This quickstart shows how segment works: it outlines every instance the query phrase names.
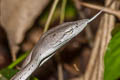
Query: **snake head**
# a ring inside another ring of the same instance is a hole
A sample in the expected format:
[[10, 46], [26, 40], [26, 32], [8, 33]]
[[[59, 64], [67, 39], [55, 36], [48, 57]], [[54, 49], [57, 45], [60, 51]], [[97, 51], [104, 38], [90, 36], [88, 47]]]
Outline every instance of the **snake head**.
[[41, 55], [41, 59], [43, 60], [43, 58], [48, 59], [46, 58], [53, 54], [56, 50], [60, 48], [65, 44], [71, 40], [71, 39], [77, 35], [84, 29], [87, 24], [88, 19], [83, 19], [85, 20], [81, 20], [73, 22], [68, 22], [60, 25], [54, 28], [49, 30], [48, 32], [44, 33], [40, 40], [38, 45], [43, 46], [42, 49], [40, 46], [41, 50], [45, 50], [43, 52], [45, 53]]

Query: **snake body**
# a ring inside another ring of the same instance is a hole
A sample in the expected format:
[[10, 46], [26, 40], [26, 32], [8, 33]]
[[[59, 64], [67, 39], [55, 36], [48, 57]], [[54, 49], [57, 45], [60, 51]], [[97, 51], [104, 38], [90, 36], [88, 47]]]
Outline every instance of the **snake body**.
[[97, 17], [102, 11], [102, 10], [95, 15], [95, 16], [90, 19], [85, 19], [72, 22], [67, 22], [57, 26], [56, 27], [49, 30], [47, 30], [49, 31], [43, 34], [38, 42], [32, 50], [31, 52], [24, 62], [24, 64], [21, 70], [13, 76], [10, 80], [25, 80], [39, 67], [43, 64], [50, 58], [55, 54], [55, 51], [62, 47], [62, 46], [68, 42], [82, 31], [87, 25], [87, 24]]

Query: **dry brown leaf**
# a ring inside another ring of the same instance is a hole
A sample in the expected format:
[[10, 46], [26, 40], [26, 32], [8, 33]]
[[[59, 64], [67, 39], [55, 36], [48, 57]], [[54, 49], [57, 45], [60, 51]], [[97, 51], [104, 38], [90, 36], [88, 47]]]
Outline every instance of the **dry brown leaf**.
[[16, 52], [19, 50], [18, 43], [19, 45], [22, 41], [24, 37], [25, 32], [30, 28], [31, 28], [31, 26], [34, 22], [34, 21], [39, 14], [40, 16], [40, 14], [46, 6], [48, 4], [49, 0], [1, 0], [1, 15], [0, 22], [3, 27], [6, 31], [7, 33], [10, 46], [12, 55], [13, 56], [13, 60], [15, 60], [15, 56]]

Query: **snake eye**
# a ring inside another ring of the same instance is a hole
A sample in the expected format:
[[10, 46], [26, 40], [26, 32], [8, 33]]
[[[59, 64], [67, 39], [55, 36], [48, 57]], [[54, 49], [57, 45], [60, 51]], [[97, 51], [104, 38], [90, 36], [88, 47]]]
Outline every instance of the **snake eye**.
[[66, 38], [67, 37], [71, 35], [69, 34], [72, 34], [74, 30], [75, 29], [71, 28], [70, 29], [66, 31], [62, 37], [62, 38]]
[[67, 35], [74, 33], [73, 32], [73, 28], [71, 29], [64, 34]]
[[[66, 30], [63, 35], [60, 36], [62, 37], [58, 37], [60, 38], [56, 41], [55, 42], [55, 43], [51, 45], [55, 45], [52, 47], [59, 47], [63, 45], [65, 43], [69, 41], [69, 39], [72, 39], [70, 38], [72, 33], [73, 33], [74, 29], [72, 28], [70, 28]], [[56, 35], [57, 34], [52, 34], [52, 37], [55, 37]]]

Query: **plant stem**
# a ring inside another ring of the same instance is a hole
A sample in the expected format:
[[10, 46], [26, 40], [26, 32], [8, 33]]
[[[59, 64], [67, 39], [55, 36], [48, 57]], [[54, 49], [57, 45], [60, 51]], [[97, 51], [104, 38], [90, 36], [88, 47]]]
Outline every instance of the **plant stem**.
[[24, 60], [22, 59], [24, 59], [28, 56], [29, 52], [27, 52], [21, 56], [15, 61], [8, 66], [8, 69], [12, 69], [13, 68], [22, 61]]
[[63, 0], [62, 3], [61, 11], [60, 20], [60, 24], [64, 22], [65, 10], [66, 5], [67, 1], [68, 0]]
[[53, 4], [52, 8], [48, 17], [46, 24], [45, 23], [44, 33], [48, 30], [50, 23], [51, 20], [54, 12], [58, 3], [59, 0], [55, 0]]

